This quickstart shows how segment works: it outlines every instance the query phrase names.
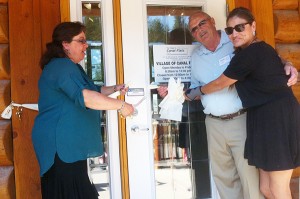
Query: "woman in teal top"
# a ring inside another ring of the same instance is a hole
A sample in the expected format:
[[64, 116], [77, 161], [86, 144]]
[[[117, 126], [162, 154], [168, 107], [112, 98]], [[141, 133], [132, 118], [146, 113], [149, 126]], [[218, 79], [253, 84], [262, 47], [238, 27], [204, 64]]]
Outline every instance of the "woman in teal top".
[[100, 128], [100, 110], [118, 110], [121, 115], [125, 117], [132, 114], [134, 110], [132, 105], [120, 100], [107, 97], [110, 94], [118, 90], [124, 94], [127, 90], [121, 85], [102, 87], [95, 85], [78, 63], [84, 59], [85, 53], [88, 46], [86, 41], [85, 32], [85, 26], [78, 22], [65, 22], [58, 25], [54, 30], [52, 37], [52, 42], [47, 44], [47, 49], [41, 59], [41, 66], [43, 70], [39, 82], [39, 113], [35, 120], [34, 126], [32, 132], [32, 139], [37, 158], [40, 166], [40, 171], [42, 187], [42, 195], [43, 199], [78, 198], [78, 199], [89, 198], [89, 199], [98, 198], [98, 194], [94, 187], [89, 180], [87, 170], [86, 158], [99, 156], [103, 153], [103, 149]]

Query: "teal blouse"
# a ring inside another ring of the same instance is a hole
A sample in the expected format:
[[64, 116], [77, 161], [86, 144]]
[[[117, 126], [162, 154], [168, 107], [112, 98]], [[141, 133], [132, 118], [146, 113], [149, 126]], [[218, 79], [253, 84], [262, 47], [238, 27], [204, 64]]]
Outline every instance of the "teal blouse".
[[100, 111], [90, 109], [85, 107], [82, 90], [87, 89], [100, 92], [100, 87], [94, 84], [90, 78], [86, 74], [80, 65], [73, 63], [69, 58], [54, 58], [47, 64], [43, 70], [38, 84], [39, 88], [39, 100], [38, 102], [39, 112], [35, 120], [32, 132], [32, 139], [37, 158], [40, 166], [40, 174], [41, 176], [50, 169], [54, 162], [56, 152], [62, 161], [67, 163], [71, 163], [79, 160], [83, 160], [92, 157], [100, 156], [103, 152], [100, 122]]

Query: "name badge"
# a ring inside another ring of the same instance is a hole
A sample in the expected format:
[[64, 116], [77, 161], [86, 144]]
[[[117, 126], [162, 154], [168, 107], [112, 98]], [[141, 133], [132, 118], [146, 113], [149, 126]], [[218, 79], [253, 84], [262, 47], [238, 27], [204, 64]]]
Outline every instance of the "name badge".
[[220, 66], [225, 64], [229, 62], [230, 62], [230, 56], [228, 55], [224, 57], [219, 60], [219, 64]]

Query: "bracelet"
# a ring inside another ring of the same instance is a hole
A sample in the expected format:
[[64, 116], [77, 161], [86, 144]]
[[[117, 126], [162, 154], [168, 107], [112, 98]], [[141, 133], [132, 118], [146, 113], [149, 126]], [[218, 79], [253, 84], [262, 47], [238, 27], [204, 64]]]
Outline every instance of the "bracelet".
[[201, 95], [205, 95], [206, 94], [202, 92], [202, 86], [199, 87], [199, 88]]
[[196, 97], [204, 95], [205, 94], [201, 92], [201, 86], [198, 87], [190, 89], [187, 89], [185, 92], [186, 97], [191, 101], [193, 101]]
[[120, 109], [117, 110], [121, 117], [121, 118], [125, 118], [122, 113], [122, 111], [125, 106], [125, 101], [122, 101], [122, 105], [121, 105]]

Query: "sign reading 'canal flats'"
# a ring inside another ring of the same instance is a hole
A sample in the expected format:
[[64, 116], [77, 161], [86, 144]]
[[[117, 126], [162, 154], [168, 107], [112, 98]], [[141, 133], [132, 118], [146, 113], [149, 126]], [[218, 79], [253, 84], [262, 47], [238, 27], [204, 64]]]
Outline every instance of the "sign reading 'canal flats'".
[[170, 77], [176, 78], [180, 78], [182, 82], [190, 82], [191, 76], [191, 64], [190, 66], [191, 55], [193, 51], [198, 45], [153, 45], [154, 68], [155, 82], [159, 83], [164, 82], [168, 82]]

